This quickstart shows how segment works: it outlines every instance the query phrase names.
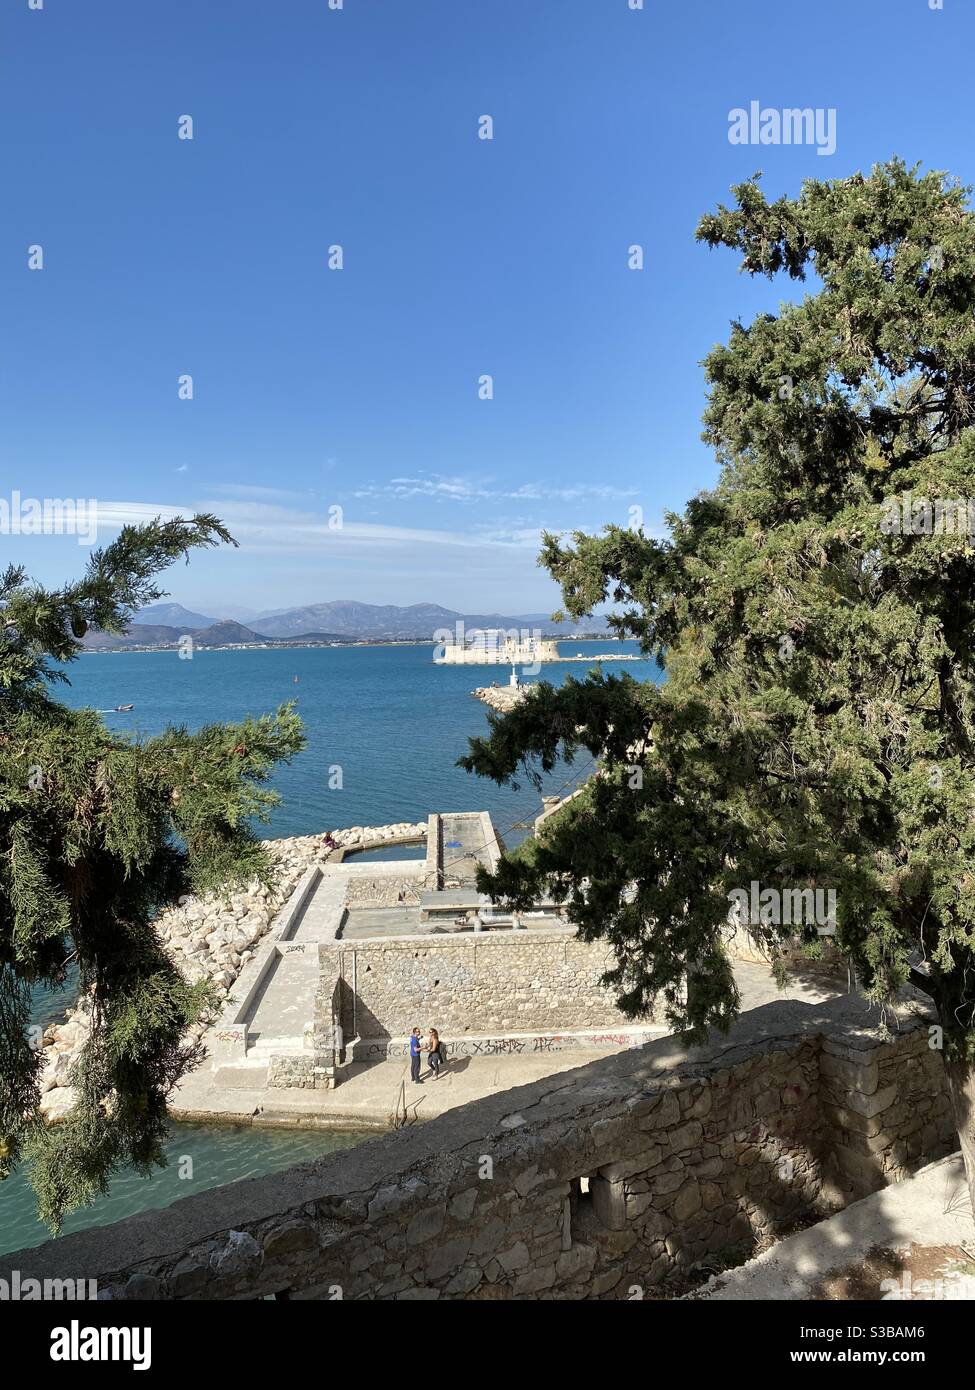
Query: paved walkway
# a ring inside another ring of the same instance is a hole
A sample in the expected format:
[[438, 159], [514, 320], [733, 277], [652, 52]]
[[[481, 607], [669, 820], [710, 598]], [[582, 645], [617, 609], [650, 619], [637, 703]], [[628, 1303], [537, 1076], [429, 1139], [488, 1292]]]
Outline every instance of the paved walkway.
[[455, 880], [465, 883], [474, 884], [479, 863], [486, 857], [485, 827], [478, 814], [466, 813], [444, 813], [442, 817], [442, 870], [445, 880]]
[[[226, 1065], [213, 1070], [206, 1064], [184, 1080], [175, 1095], [170, 1110], [178, 1118], [319, 1124], [341, 1127], [388, 1128], [397, 1114], [412, 1119], [427, 1119], [474, 1100], [587, 1064], [626, 1047], [611, 1046], [544, 1053], [512, 1053], [494, 1057], [462, 1057], [451, 1062], [441, 1080], [428, 1079], [420, 1087], [410, 1083], [408, 1058], [396, 1058], [372, 1064], [354, 1064], [340, 1069], [340, 1084], [332, 1091], [265, 1087], [266, 1064]], [[843, 992], [835, 978], [828, 978], [811, 966], [794, 972], [785, 991], [780, 991], [766, 965], [738, 962], [735, 968], [743, 1012], [767, 1003], [789, 999], [816, 1003]], [[268, 1007], [289, 1007], [286, 994], [268, 1001]]]
[[248, 1033], [248, 1046], [258, 1044], [263, 1040], [276, 1040], [301, 1042], [306, 1024], [313, 1019], [320, 974], [318, 956], [316, 951], [281, 955], [266, 979], [253, 1004]]
[[[223, 1067], [215, 1072], [200, 1069], [181, 1085], [170, 1108], [175, 1119], [214, 1119], [230, 1122], [317, 1124], [327, 1127], [387, 1129], [398, 1123], [430, 1119], [460, 1105], [589, 1064], [617, 1049], [606, 1048], [543, 1054], [509, 1054], [491, 1058], [463, 1057], [450, 1062], [437, 1081], [424, 1069], [419, 1086], [410, 1081], [409, 1059], [399, 1058], [371, 1065], [354, 1064], [342, 1069], [341, 1085], [330, 1091], [271, 1089], [252, 1085], [255, 1069]], [[251, 1085], [243, 1073], [250, 1070]]]
[[349, 875], [342, 872], [342, 866], [327, 865], [308, 901], [290, 939], [299, 942], [322, 941], [334, 940], [341, 925]]

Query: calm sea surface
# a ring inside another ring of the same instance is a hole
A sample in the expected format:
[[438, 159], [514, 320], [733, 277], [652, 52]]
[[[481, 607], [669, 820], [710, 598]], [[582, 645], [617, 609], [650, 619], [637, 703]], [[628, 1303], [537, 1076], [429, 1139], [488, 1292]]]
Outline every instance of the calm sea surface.
[[[476, 685], [507, 684], [509, 667], [435, 667], [430, 646], [196, 652], [192, 660], [180, 660], [175, 652], [85, 655], [67, 669], [71, 683], [57, 693], [68, 704], [107, 710], [119, 704], [134, 704], [132, 713], [104, 715], [111, 729], [144, 737], [178, 724], [190, 729], [268, 712], [293, 699], [306, 726], [308, 748], [289, 765], [276, 769], [270, 783], [283, 797], [262, 836], [286, 837], [351, 826], [423, 820], [433, 811], [488, 810], [507, 844], [517, 843], [541, 808], [541, 795], [569, 789], [592, 771], [587, 754], [549, 777], [540, 795], [525, 781], [517, 792], [463, 772], [455, 761], [468, 750], [467, 739], [487, 730], [487, 708], [469, 694]], [[66, 1232], [116, 1220], [140, 1210], [164, 1206], [196, 1190], [282, 1168], [358, 1141], [364, 1136], [326, 1132], [173, 1125], [168, 1150], [170, 1166], [147, 1180], [132, 1173], [119, 1175], [107, 1196], [66, 1221]], [[33, 1196], [20, 1172], [0, 1186], [0, 1252], [38, 1243], [48, 1236], [34, 1215]], [[77, 995], [70, 980], [62, 990], [37, 993], [36, 1017], [42, 1024], [59, 1019]], [[636, 653], [636, 643], [562, 642], [560, 654]], [[545, 664], [538, 678], [559, 686], [568, 676], [584, 677], [586, 663]], [[641, 679], [661, 679], [652, 662], [603, 663], [603, 667]], [[184, 1158], [192, 1158], [192, 1177], [179, 1176], [188, 1170]]]
[[[487, 708], [469, 694], [478, 685], [507, 684], [510, 667], [435, 667], [430, 646], [399, 646], [198, 652], [191, 661], [169, 652], [85, 655], [67, 669], [71, 683], [60, 696], [69, 704], [106, 709], [131, 702], [133, 713], [104, 715], [108, 725], [121, 733], [156, 734], [172, 723], [194, 729], [207, 723], [237, 720], [276, 709], [282, 702], [295, 700], [306, 727], [309, 748], [289, 765], [276, 770], [272, 784], [284, 797], [264, 835], [293, 836], [343, 827], [425, 819], [432, 811], [489, 810], [503, 836], [515, 823], [532, 819], [541, 809], [540, 798], [527, 783], [518, 793], [462, 771], [455, 761], [468, 751], [468, 737], [486, 732]], [[561, 655], [638, 651], [636, 643], [559, 643]], [[558, 686], [569, 674], [581, 678], [589, 668], [584, 662], [543, 665], [541, 676], [527, 676], [527, 684], [542, 678]], [[652, 662], [625, 661], [606, 667], [644, 680], [657, 676]], [[574, 780], [573, 768], [549, 779], [548, 792]], [[329, 788], [339, 780], [330, 769], [341, 768], [341, 787]], [[585, 777], [586, 754], [576, 768]]]
[[[376, 1136], [338, 1131], [277, 1129], [253, 1126], [216, 1126], [173, 1124], [165, 1147], [169, 1165], [146, 1178], [131, 1170], [119, 1174], [113, 1181], [108, 1195], [68, 1216], [64, 1224], [64, 1234], [119, 1220], [144, 1210], [165, 1207], [182, 1198], [222, 1184], [283, 1169]], [[18, 1171], [0, 1186], [0, 1253], [31, 1247], [50, 1239], [50, 1232], [36, 1217], [35, 1198], [23, 1172]], [[65, 1277], [85, 1277], [85, 1270], [65, 1271]]]

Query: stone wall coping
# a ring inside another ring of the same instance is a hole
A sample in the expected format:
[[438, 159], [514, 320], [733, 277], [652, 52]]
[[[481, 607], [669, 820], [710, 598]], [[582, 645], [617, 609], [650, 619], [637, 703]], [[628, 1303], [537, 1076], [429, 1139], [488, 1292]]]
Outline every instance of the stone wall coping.
[[[410, 860], [371, 861], [363, 864], [345, 863], [336, 866], [346, 880], [357, 879], [383, 879], [410, 878], [423, 879], [425, 875], [425, 861], [422, 859]], [[383, 848], [381, 845], [373, 848]]]
[[[385, 837], [338, 847], [329, 854], [328, 862], [334, 866], [341, 866], [348, 870], [368, 867], [370, 866], [349, 864], [345, 861], [351, 856], [395, 846], [412, 845], [421, 845], [426, 843], [426, 834], [422, 832], [406, 835]], [[418, 858], [417, 862], [422, 870], [423, 860]], [[384, 861], [373, 861], [373, 867]], [[408, 864], [414, 861], [397, 861]]]
[[449, 948], [468, 949], [475, 947], [504, 948], [513, 944], [519, 947], [534, 943], [578, 938], [576, 926], [569, 924], [565, 926], [528, 927], [477, 932], [467, 931], [436, 933], [419, 933], [411, 935], [337, 938], [319, 944], [330, 949], [338, 948], [354, 950], [367, 946], [371, 948], [378, 947], [396, 951], [415, 950], [418, 945], [433, 949]]
[[[9, 1279], [16, 1268], [25, 1277], [86, 1277], [108, 1284], [118, 1272], [134, 1265], [174, 1258], [188, 1247], [253, 1223], [281, 1217], [309, 1203], [334, 1202], [336, 1221], [343, 1223], [343, 1199], [352, 1205], [352, 1219], [362, 1219], [361, 1202], [380, 1186], [396, 1186], [406, 1175], [417, 1176], [427, 1165], [442, 1194], [451, 1190], [445, 1179], [453, 1163], [459, 1184], [469, 1183], [469, 1167], [490, 1135], [495, 1153], [530, 1142], [533, 1118], [547, 1126], [564, 1118], [580, 1128], [628, 1114], [628, 1107], [744, 1062], [825, 1039], [863, 1051], [872, 1037], [880, 1047], [890, 1040], [878, 1027], [878, 1013], [857, 996], [842, 996], [826, 1003], [776, 1002], [751, 1010], [734, 1024], [727, 1035], [712, 1033], [706, 1046], [689, 1049], [672, 1035], [461, 1106], [421, 1125], [398, 1130], [308, 1164], [194, 1194], [162, 1210], [147, 1211], [112, 1224], [75, 1233], [33, 1248], [0, 1256], [0, 1277]], [[903, 1033], [925, 1027], [929, 1020], [916, 1005], [887, 1012]]]
[[233, 986], [233, 998], [237, 1001], [227, 1007], [213, 1026], [216, 1031], [227, 1030], [244, 1025], [246, 1039], [246, 1024], [250, 1009], [267, 975], [280, 953], [280, 945], [287, 941], [308, 901], [322, 878], [322, 867], [314, 863], [303, 874], [291, 896], [275, 918], [252, 960], [248, 962]]
[[487, 860], [487, 868], [492, 872], [496, 871], [501, 859], [501, 851], [498, 837], [489, 813], [484, 811], [478, 813], [483, 842], [482, 848], [486, 852]]

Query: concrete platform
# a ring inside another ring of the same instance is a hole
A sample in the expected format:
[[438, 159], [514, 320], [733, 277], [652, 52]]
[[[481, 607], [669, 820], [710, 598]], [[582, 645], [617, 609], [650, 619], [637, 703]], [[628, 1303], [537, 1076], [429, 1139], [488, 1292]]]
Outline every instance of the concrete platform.
[[[180, 1086], [169, 1108], [174, 1119], [213, 1122], [305, 1125], [314, 1127], [386, 1129], [435, 1117], [455, 1107], [592, 1063], [595, 1055], [592, 1049], [554, 1053], [505, 1055], [496, 1057], [464, 1057], [449, 1063], [437, 1081], [425, 1067], [419, 1085], [411, 1082], [408, 1058], [344, 1067], [340, 1085], [331, 1091], [267, 1089], [262, 1084], [265, 1069], [255, 1068], [249, 1085], [245, 1067], [197, 1071]], [[603, 1055], [625, 1048], [605, 1048]]]
[[[394, 1057], [367, 1063], [353, 1063], [340, 1069], [339, 1083], [334, 1090], [266, 1088], [267, 1062], [260, 1049], [237, 1062], [212, 1068], [207, 1063], [182, 1081], [169, 1107], [174, 1118], [210, 1122], [297, 1124], [343, 1128], [388, 1128], [403, 1119], [404, 1109], [408, 1121], [425, 1120], [458, 1106], [591, 1063], [597, 1054], [591, 1045], [572, 1049], [535, 1052], [511, 1050], [495, 1056], [464, 1056], [450, 1062], [440, 1081], [428, 1080], [420, 1087], [410, 1084], [408, 1059]], [[780, 991], [767, 966], [738, 961], [735, 968], [743, 1012], [771, 1002], [792, 1000], [816, 1004], [843, 992], [838, 982], [813, 967], [794, 970], [785, 991]], [[603, 1056], [630, 1050], [630, 1040], [621, 1030], [620, 1041], [599, 1044]], [[294, 1049], [301, 1045], [293, 1034], [288, 1041]]]
[[[465, 907], [491, 908], [472, 883], [477, 862], [496, 863], [502, 849], [488, 812], [439, 813], [430, 818], [425, 859], [327, 863], [310, 867], [230, 991], [222, 1014], [205, 1036], [210, 1059], [182, 1082], [172, 1101], [171, 1112], [181, 1118], [385, 1127], [408, 1118], [421, 1118], [591, 1062], [596, 1050], [609, 1054], [642, 1044], [665, 1031], [650, 1021], [637, 1026], [573, 1031], [446, 1039], [450, 1056], [448, 1074], [430, 1086], [438, 1099], [414, 1096], [409, 1081], [405, 1038], [347, 1038], [352, 1053], [338, 1070], [336, 1090], [267, 1087], [269, 1061], [307, 1055], [306, 1038], [313, 1022], [320, 979], [319, 945], [339, 940], [422, 938], [451, 928], [453, 915]], [[735, 965], [743, 1012], [782, 998], [817, 1003], [842, 992], [841, 983], [813, 967], [793, 970], [787, 990], [780, 991], [767, 966], [741, 962]], [[402, 896], [402, 884], [416, 885], [416, 905], [356, 906], [356, 880], [367, 882], [366, 901]], [[536, 929], [554, 929], [550, 920], [537, 913], [521, 915], [524, 937]], [[446, 884], [439, 891], [424, 887], [432, 876]], [[575, 928], [561, 921], [556, 928], [570, 938]], [[301, 1068], [295, 1067], [286, 1079], [300, 1079]], [[397, 893], [385, 893], [387, 878]]]
[[480, 862], [491, 866], [494, 856], [492, 842], [496, 845], [496, 834], [489, 818], [483, 813], [443, 813], [442, 818], [440, 871], [445, 882], [474, 883]]
[[338, 934], [342, 940], [373, 939], [380, 937], [397, 937], [410, 934], [420, 934], [424, 929], [419, 925], [417, 908], [413, 906], [365, 908], [353, 907], [348, 909]]

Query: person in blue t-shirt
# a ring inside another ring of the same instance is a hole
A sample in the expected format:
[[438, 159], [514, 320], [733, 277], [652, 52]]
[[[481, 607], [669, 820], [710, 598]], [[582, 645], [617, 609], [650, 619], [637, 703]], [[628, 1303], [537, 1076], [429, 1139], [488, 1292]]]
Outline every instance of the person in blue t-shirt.
[[415, 1027], [412, 1031], [410, 1039], [410, 1057], [411, 1079], [415, 1084], [420, 1084], [421, 1052], [421, 1037], [419, 1028]]

